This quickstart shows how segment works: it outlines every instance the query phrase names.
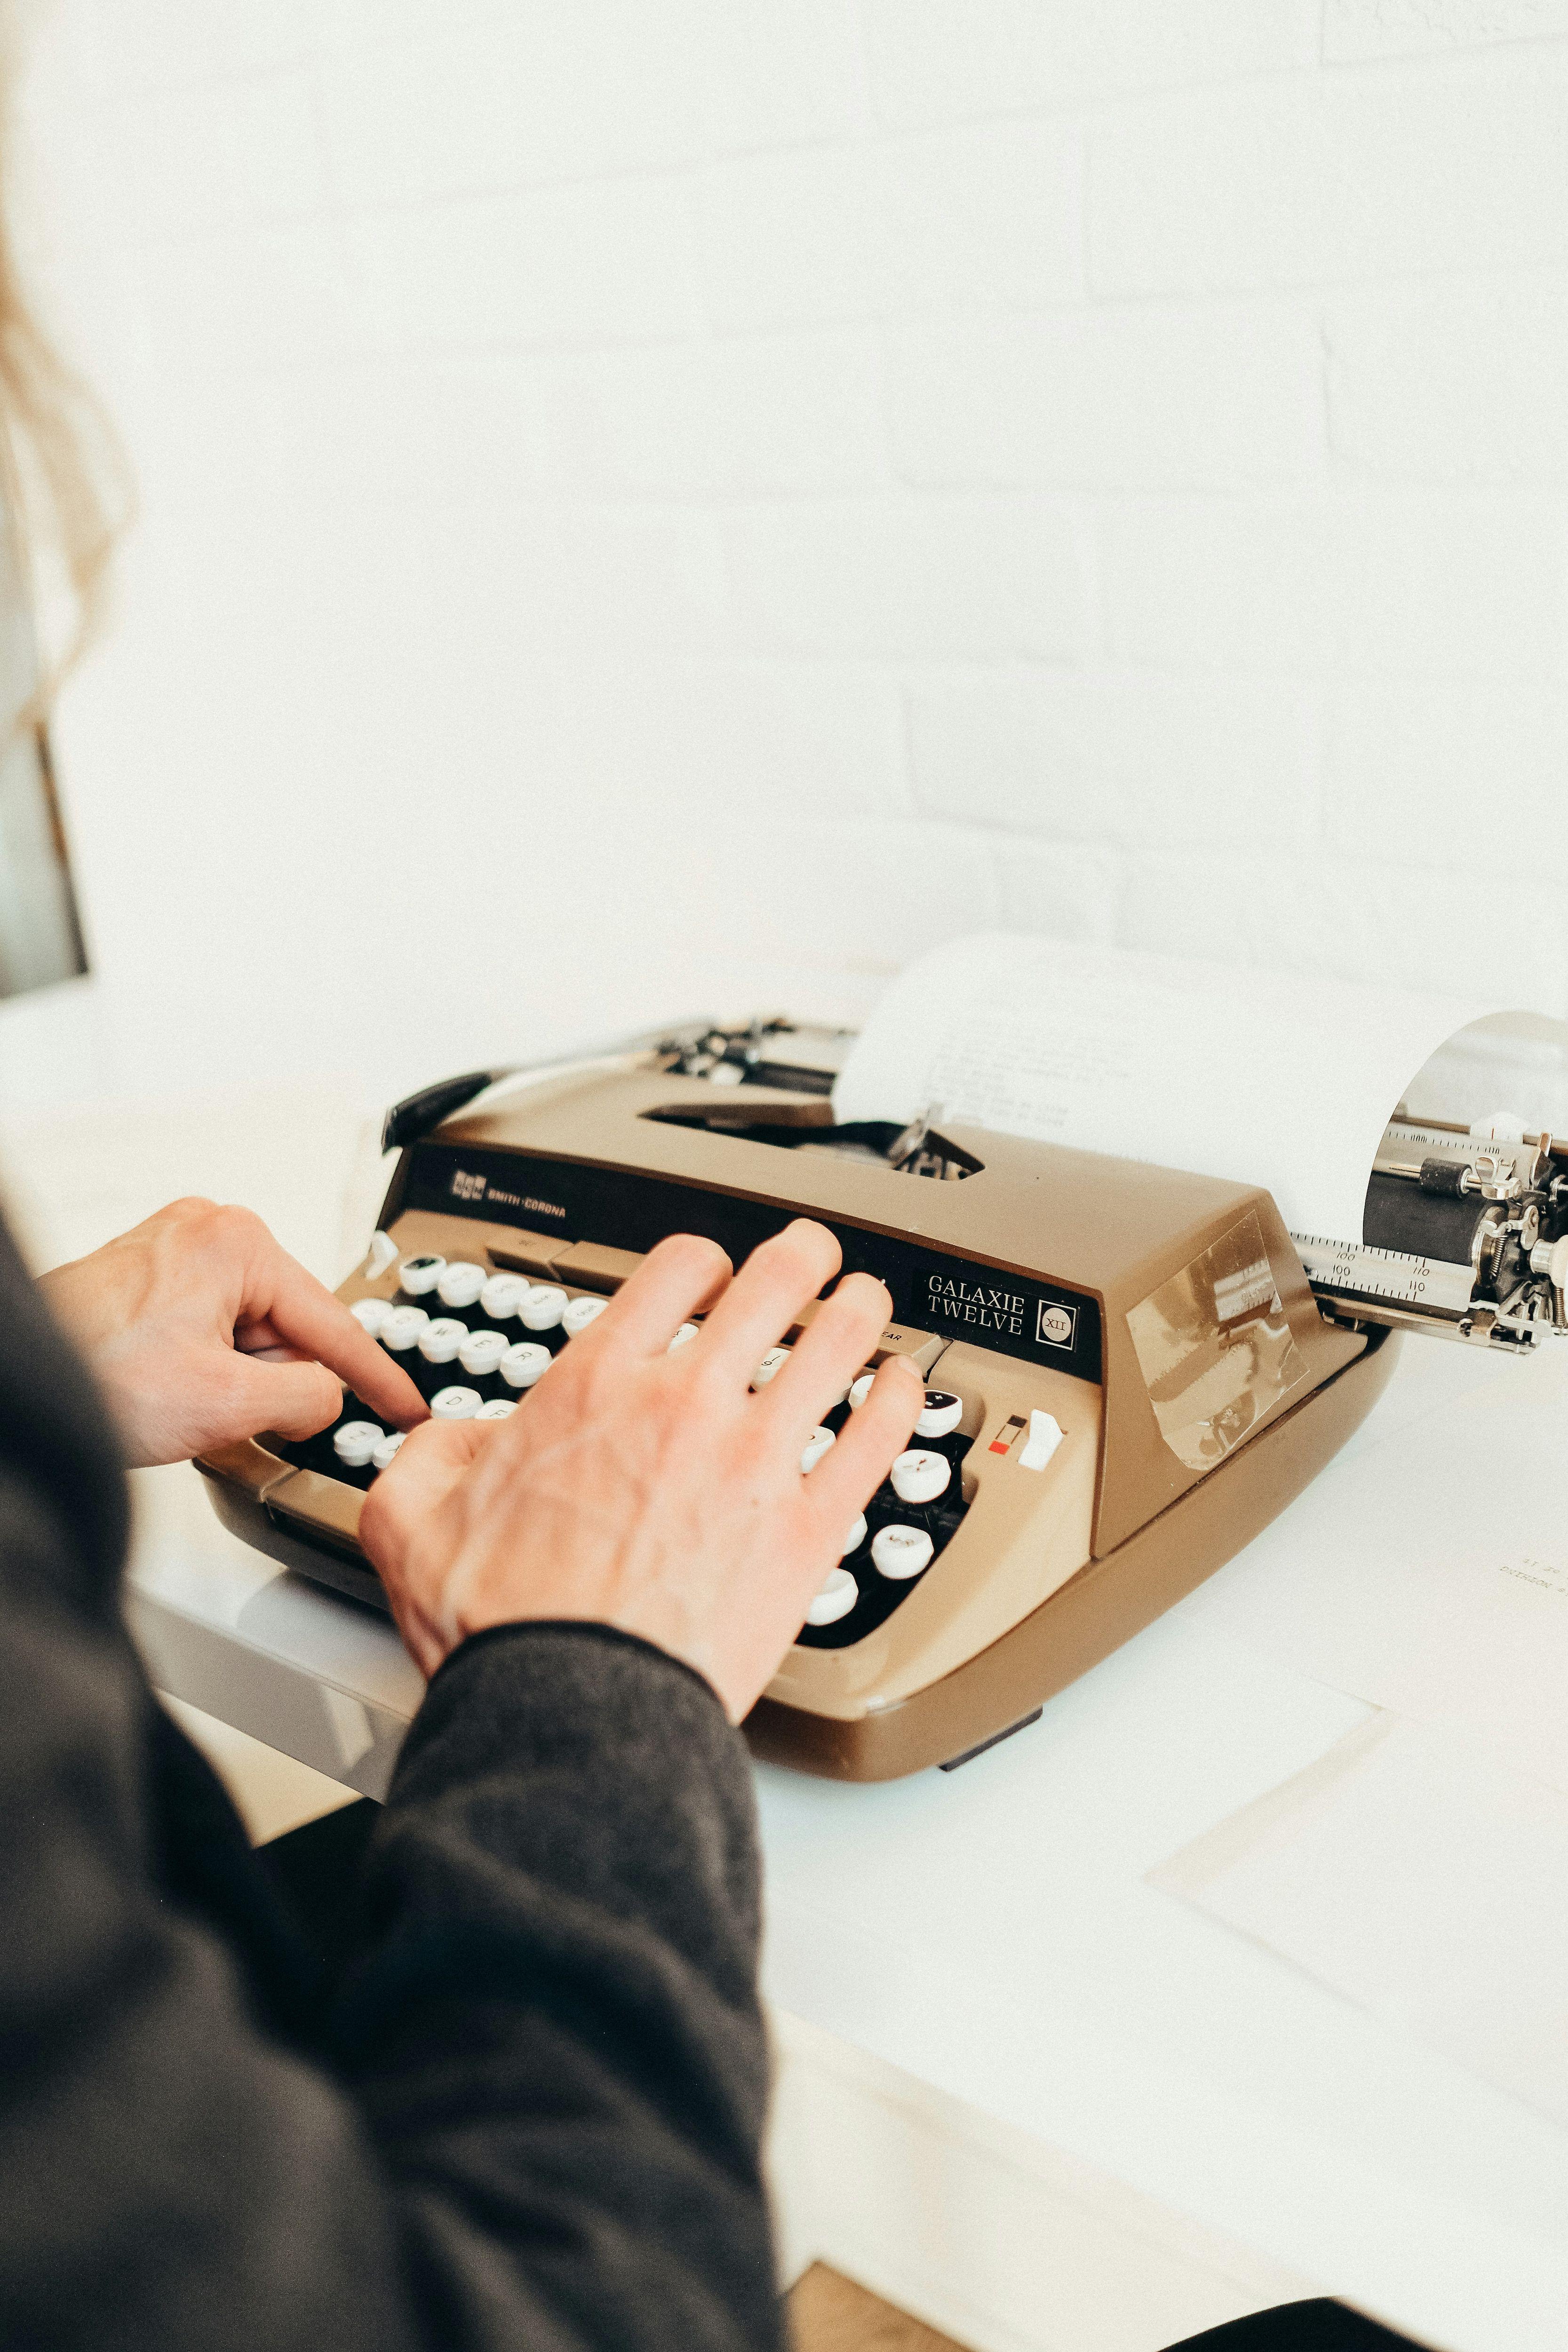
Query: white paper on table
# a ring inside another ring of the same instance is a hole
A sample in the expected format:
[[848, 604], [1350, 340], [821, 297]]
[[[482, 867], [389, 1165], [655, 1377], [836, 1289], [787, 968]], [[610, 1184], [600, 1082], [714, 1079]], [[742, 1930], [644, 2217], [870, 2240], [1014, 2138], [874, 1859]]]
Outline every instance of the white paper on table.
[[1459, 1029], [1491, 1009], [1484, 1003], [1359, 988], [1341, 982], [1077, 946], [1022, 935], [987, 934], [950, 942], [911, 966], [889, 990], [868, 1020], [833, 1092], [838, 1119], [906, 1121], [935, 1103], [951, 1120], [1259, 1185], [1270, 1190], [1290, 1230], [1360, 1243], [1366, 1186], [1386, 1121], [1423, 1064]]
[[1485, 1369], [1485, 1382], [1403, 1427], [1319, 1481], [1292, 1507], [1288, 1541], [1269, 1531], [1184, 1607], [1218, 1631], [1349, 1695], [1482, 1741], [1499, 1759], [1568, 1791], [1568, 1342], [1546, 1339], [1536, 1360]]
[[1568, 1797], [1507, 1769], [1462, 1737], [1384, 1714], [1348, 1735], [1326, 1757], [1150, 1873], [1148, 1880], [1264, 1945], [1357, 2003], [1444, 2051], [1452, 2060], [1561, 2122], [1568, 2123]]

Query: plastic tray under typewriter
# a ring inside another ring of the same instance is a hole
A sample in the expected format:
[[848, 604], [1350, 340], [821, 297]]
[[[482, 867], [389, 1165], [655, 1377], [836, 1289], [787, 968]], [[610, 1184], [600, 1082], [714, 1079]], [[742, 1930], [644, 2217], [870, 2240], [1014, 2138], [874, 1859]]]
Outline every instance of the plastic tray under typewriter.
[[[877, 1355], [908, 1353], [934, 1393], [919, 1448], [934, 1456], [910, 1498], [889, 1482], [746, 1728], [759, 1752], [811, 1772], [868, 1780], [963, 1759], [1036, 1716], [1044, 1701], [1182, 1596], [1240, 1548], [1309, 1482], [1370, 1409], [1391, 1370], [1397, 1338], [1325, 1322], [1270, 1195], [1254, 1188], [953, 1126], [892, 1165], [884, 1136], [835, 1129], [819, 1076], [780, 1067], [784, 1084], [733, 1086], [733, 1064], [692, 1076], [690, 1057], [653, 1051], [577, 1066], [464, 1104], [405, 1142], [382, 1216], [386, 1242], [340, 1288], [343, 1299], [408, 1304], [450, 1326], [440, 1347], [403, 1355], [426, 1390], [463, 1387], [458, 1411], [526, 1401], [544, 1356], [570, 1344], [574, 1302], [611, 1293], [664, 1234], [693, 1230], [719, 1241], [735, 1262], [798, 1213], [820, 1217], [841, 1242], [845, 1266], [879, 1276], [896, 1307]], [[356, 1540], [360, 1506], [376, 1464], [364, 1409], [349, 1398], [338, 1428], [300, 1447], [270, 1439], [226, 1448], [203, 1461], [216, 1509], [232, 1529], [289, 1566], [372, 1604], [382, 1591]]]

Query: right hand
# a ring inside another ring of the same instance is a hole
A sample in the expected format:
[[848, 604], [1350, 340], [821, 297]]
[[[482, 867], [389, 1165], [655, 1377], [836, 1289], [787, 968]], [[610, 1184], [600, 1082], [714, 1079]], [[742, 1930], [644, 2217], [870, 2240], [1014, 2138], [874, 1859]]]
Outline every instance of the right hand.
[[[802, 1335], [779, 1375], [757, 1393], [749, 1385], [759, 1362], [840, 1267], [839, 1245], [824, 1227], [802, 1219], [754, 1250], [737, 1276], [716, 1244], [687, 1234], [661, 1241], [599, 1318], [568, 1345], [517, 1412], [502, 1423], [432, 1423], [416, 1431], [365, 1498], [359, 1529], [410, 1652], [426, 1676], [465, 1637], [489, 1625], [534, 1619], [597, 1620], [647, 1639], [703, 1674], [737, 1722], [763, 1692], [804, 1622], [808, 1602], [841, 1554], [845, 1536], [910, 1435], [924, 1400], [924, 1380], [904, 1358], [889, 1357], [837, 1442], [807, 1475], [799, 1468], [803, 1444], [874, 1351], [892, 1307], [886, 1287], [864, 1273], [847, 1276]], [[707, 1307], [700, 1335], [671, 1354], [668, 1344], [683, 1320]]]

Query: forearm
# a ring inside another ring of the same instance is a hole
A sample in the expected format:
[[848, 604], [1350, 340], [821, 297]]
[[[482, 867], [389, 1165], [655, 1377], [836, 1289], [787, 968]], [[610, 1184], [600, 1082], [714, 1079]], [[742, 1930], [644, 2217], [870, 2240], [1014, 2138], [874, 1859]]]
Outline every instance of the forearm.
[[767, 2093], [766, 2045], [755, 1990], [758, 1884], [750, 1780], [742, 1746], [706, 1685], [669, 1658], [600, 1626], [533, 1624], [500, 1629], [462, 1647], [437, 1677], [405, 1748], [369, 1863], [364, 1938], [336, 2019], [334, 2044], [395, 2194], [423, 2331], [458, 2345], [511, 2342], [525, 2312], [530, 2343], [578, 2347], [769, 2347], [781, 2340], [759, 2151]]

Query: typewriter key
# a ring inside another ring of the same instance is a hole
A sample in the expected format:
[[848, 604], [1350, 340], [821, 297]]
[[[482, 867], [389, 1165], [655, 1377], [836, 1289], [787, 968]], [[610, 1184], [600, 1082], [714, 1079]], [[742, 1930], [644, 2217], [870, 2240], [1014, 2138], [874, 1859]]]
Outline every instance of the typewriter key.
[[552, 1358], [549, 1349], [537, 1342], [520, 1342], [509, 1348], [497, 1367], [501, 1380], [513, 1391], [523, 1391], [531, 1387], [550, 1367]]
[[520, 1302], [529, 1288], [526, 1278], [513, 1274], [494, 1275], [485, 1284], [479, 1297], [479, 1307], [489, 1323], [499, 1324], [515, 1317]]
[[455, 1318], [442, 1318], [427, 1321], [417, 1341], [420, 1355], [430, 1364], [446, 1364], [454, 1360], [461, 1344], [468, 1336], [467, 1326]]
[[925, 1405], [915, 1425], [914, 1436], [929, 1440], [947, 1435], [957, 1427], [963, 1414], [963, 1401], [955, 1394], [930, 1388], [926, 1393]]
[[837, 1622], [854, 1608], [859, 1597], [858, 1582], [849, 1571], [840, 1566], [830, 1570], [823, 1585], [808, 1604], [805, 1622], [814, 1626], [823, 1626]]
[[895, 1580], [904, 1581], [921, 1574], [931, 1559], [934, 1549], [931, 1538], [924, 1529], [900, 1523], [890, 1523], [880, 1529], [871, 1543], [872, 1563], [883, 1577]]
[[668, 1344], [668, 1352], [673, 1352], [699, 1337], [700, 1328], [695, 1322], [683, 1322]]
[[788, 1360], [792, 1350], [780, 1345], [767, 1351], [752, 1376], [752, 1386], [759, 1390], [772, 1381]]
[[388, 1467], [405, 1443], [405, 1432], [393, 1432], [382, 1438], [373, 1450], [371, 1459], [374, 1469], [378, 1473]]
[[395, 1354], [402, 1355], [416, 1349], [420, 1339], [430, 1319], [424, 1309], [406, 1306], [395, 1307], [378, 1334], [382, 1346]]
[[461, 1385], [452, 1385], [440, 1389], [430, 1401], [432, 1416], [438, 1419], [455, 1421], [477, 1417], [482, 1401], [473, 1388]]
[[868, 1527], [866, 1517], [863, 1512], [858, 1517], [847, 1535], [841, 1553], [841, 1558], [847, 1558], [865, 1542]]
[[951, 1479], [951, 1465], [943, 1454], [922, 1449], [912, 1449], [899, 1455], [892, 1465], [890, 1477], [895, 1493], [904, 1504], [918, 1506], [933, 1502], [946, 1490]]
[[484, 1268], [477, 1264], [459, 1261], [449, 1262], [439, 1277], [437, 1287], [441, 1302], [450, 1309], [460, 1313], [472, 1307], [480, 1297], [488, 1278]]
[[436, 1290], [447, 1262], [438, 1255], [422, 1255], [405, 1259], [400, 1270], [400, 1283], [405, 1295], [410, 1298], [422, 1298]]
[[349, 1468], [363, 1468], [371, 1464], [375, 1448], [383, 1442], [384, 1433], [379, 1425], [366, 1421], [350, 1421], [340, 1425], [333, 1433], [332, 1443], [334, 1454], [341, 1464]]
[[569, 1337], [576, 1336], [602, 1314], [610, 1302], [601, 1297], [580, 1297], [570, 1301], [561, 1315], [562, 1327]]
[[474, 1417], [477, 1421], [489, 1422], [503, 1420], [510, 1416], [517, 1409], [515, 1402], [498, 1399], [482, 1404]]
[[820, 1425], [814, 1429], [803, 1451], [801, 1461], [802, 1474], [808, 1474], [826, 1454], [836, 1442], [835, 1432]]
[[527, 1329], [538, 1331], [552, 1328], [561, 1323], [569, 1297], [564, 1289], [550, 1285], [531, 1286], [519, 1304], [519, 1318]]
[[350, 1311], [366, 1332], [373, 1337], [378, 1336], [391, 1315], [395, 1311], [391, 1302], [382, 1297], [372, 1297], [360, 1299], [353, 1304]]
[[868, 1370], [860, 1375], [851, 1385], [847, 1393], [847, 1401], [851, 1410], [858, 1410], [865, 1402], [873, 1382], [874, 1373]]
[[464, 1370], [476, 1379], [488, 1378], [495, 1372], [511, 1344], [501, 1332], [484, 1329], [469, 1332], [459, 1346], [458, 1359]]

